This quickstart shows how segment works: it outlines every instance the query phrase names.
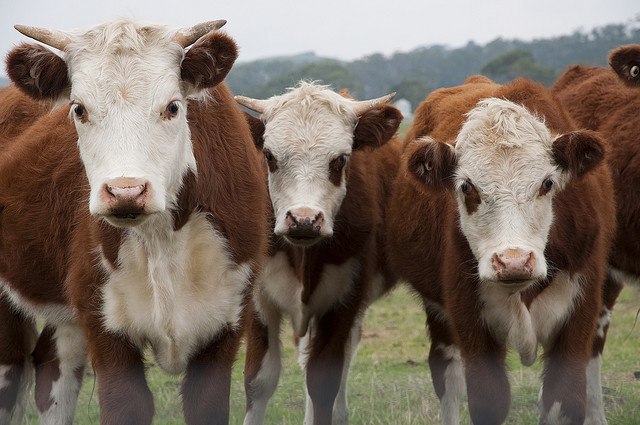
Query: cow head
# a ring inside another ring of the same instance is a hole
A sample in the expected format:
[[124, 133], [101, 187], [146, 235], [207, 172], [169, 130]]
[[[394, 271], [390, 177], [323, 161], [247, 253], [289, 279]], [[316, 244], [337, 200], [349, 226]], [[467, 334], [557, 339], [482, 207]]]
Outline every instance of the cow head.
[[30, 27], [15, 26], [20, 32], [63, 52], [62, 58], [41, 45], [23, 44], [12, 50], [7, 57], [7, 71], [13, 82], [25, 92], [36, 98], [67, 99], [71, 104], [69, 114], [77, 129], [79, 151], [90, 185], [89, 209], [91, 214], [104, 218], [113, 225], [124, 227], [136, 226], [155, 213], [174, 207], [185, 173], [197, 171], [187, 119], [187, 102], [190, 97], [205, 95], [205, 90], [220, 83], [229, 71], [237, 55], [236, 45], [230, 37], [216, 32], [226, 21], [212, 21], [176, 31], [162, 26], [144, 26], [128, 21], [119, 21], [98, 26], [83, 32], [66, 33]]
[[611, 67], [618, 75], [623, 82], [630, 85], [640, 87], [640, 44], [632, 44], [630, 45], [621, 46], [611, 51], [609, 58], [609, 63]]
[[468, 117], [457, 137], [455, 148], [447, 144], [428, 140], [413, 153], [409, 161], [409, 169], [421, 182], [434, 189], [455, 191], [459, 216], [459, 225], [478, 264], [478, 276], [481, 281], [499, 283], [510, 290], [521, 290], [547, 276], [547, 262], [544, 255], [553, 219], [553, 200], [555, 195], [564, 188], [571, 179], [578, 179], [602, 161], [604, 154], [603, 145], [592, 132], [576, 132], [554, 137], [541, 119], [532, 114], [524, 107], [505, 100], [490, 98], [481, 101], [468, 113]]
[[253, 138], [261, 142], [269, 171], [268, 175], [269, 189], [275, 216], [275, 233], [284, 237], [291, 243], [301, 246], [309, 246], [333, 234], [334, 220], [339, 210], [346, 193], [350, 157], [354, 149], [384, 145], [395, 133], [403, 116], [397, 109], [385, 103], [393, 96], [389, 95], [374, 100], [360, 101], [345, 98], [324, 86], [303, 82], [283, 95], [264, 100], [235, 97], [239, 103], [261, 114], [265, 129], [262, 137], [257, 137], [255, 130]]

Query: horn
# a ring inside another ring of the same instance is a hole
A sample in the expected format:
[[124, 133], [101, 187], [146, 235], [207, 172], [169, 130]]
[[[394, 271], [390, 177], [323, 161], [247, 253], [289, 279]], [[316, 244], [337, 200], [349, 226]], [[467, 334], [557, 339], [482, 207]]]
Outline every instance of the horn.
[[350, 102], [352, 106], [353, 111], [355, 112], [356, 116], [360, 116], [367, 111], [381, 104], [386, 103], [393, 98], [397, 94], [394, 92], [378, 98], [368, 100], [358, 101], [354, 101]]
[[42, 28], [20, 25], [15, 25], [14, 28], [24, 35], [61, 51], [63, 51], [71, 40], [68, 34], [58, 30], [50, 30]]
[[226, 24], [227, 20], [216, 20], [197, 24], [193, 26], [180, 29], [175, 35], [175, 41], [179, 43], [184, 48], [185, 48], [193, 44], [200, 38], [208, 33], [219, 29]]
[[264, 113], [269, 101], [265, 100], [255, 99], [243, 96], [234, 96], [235, 101], [247, 108], [259, 113]]

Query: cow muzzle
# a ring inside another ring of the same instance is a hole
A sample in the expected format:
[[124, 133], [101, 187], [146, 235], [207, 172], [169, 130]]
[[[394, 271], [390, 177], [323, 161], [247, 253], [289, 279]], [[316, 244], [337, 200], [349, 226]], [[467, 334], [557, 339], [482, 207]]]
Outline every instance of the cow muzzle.
[[537, 278], [534, 273], [536, 266], [536, 257], [532, 251], [525, 251], [518, 249], [508, 249], [500, 253], [494, 253], [492, 257], [492, 266], [500, 283], [512, 286], [517, 286], [528, 282]]
[[107, 181], [102, 187], [100, 194], [100, 199], [104, 207], [104, 217], [118, 225], [136, 225], [149, 214], [146, 207], [151, 203], [151, 196], [150, 183], [146, 180], [134, 178], [118, 178]]
[[324, 221], [324, 214], [320, 211], [309, 208], [296, 208], [298, 209], [289, 210], [286, 214], [285, 222], [286, 230], [283, 235], [291, 244], [305, 247], [313, 245], [328, 234], [323, 234]]

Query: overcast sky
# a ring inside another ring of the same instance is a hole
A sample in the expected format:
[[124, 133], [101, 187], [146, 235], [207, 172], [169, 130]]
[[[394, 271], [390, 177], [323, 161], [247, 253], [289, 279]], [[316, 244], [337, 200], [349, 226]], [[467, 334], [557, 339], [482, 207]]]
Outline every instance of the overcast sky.
[[204, 21], [223, 18], [228, 21], [225, 30], [236, 39], [240, 47], [240, 61], [312, 51], [319, 55], [349, 60], [378, 52], [388, 55], [397, 51], [408, 51], [419, 46], [438, 44], [459, 47], [471, 40], [483, 44], [498, 37], [527, 40], [571, 33], [579, 29], [585, 30], [611, 23], [625, 23], [640, 17], [640, 0], [444, 0], [438, 1], [416, 0], [369, 0], [365, 1], [331, 0], [312, 1], [302, 0], [102, 0], [0, 0], [0, 51], [3, 57], [17, 43], [28, 40], [12, 28], [16, 23], [64, 30], [89, 27], [98, 23], [123, 17], [181, 27]]

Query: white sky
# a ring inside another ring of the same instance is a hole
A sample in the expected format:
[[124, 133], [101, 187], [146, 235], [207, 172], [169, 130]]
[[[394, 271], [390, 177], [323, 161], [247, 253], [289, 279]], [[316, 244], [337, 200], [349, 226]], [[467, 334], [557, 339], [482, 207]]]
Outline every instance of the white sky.
[[[578, 29], [586, 30], [611, 23], [625, 23], [640, 16], [640, 0], [439, 0], [369, 0], [365, 1], [333, 0], [173, 0], [0, 0], [0, 53], [3, 58], [14, 45], [28, 40], [12, 28], [16, 23], [64, 30], [89, 27], [101, 22], [123, 17], [180, 27], [215, 19], [228, 19], [224, 29], [240, 44], [240, 62], [267, 57], [313, 51], [322, 56], [350, 60], [378, 52], [387, 55], [397, 51], [408, 51], [419, 46], [438, 44], [459, 47], [471, 40], [483, 44], [498, 37], [527, 40], [571, 33]], [[6, 75], [2, 64], [0, 75]]]

